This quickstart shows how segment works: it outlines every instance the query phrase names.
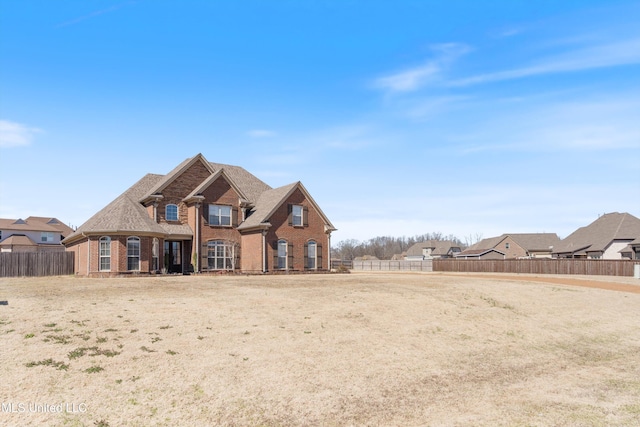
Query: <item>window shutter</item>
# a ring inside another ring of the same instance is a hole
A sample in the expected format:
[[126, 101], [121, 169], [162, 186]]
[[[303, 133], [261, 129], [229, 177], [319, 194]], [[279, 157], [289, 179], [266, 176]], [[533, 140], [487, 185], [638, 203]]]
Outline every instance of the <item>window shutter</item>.
[[322, 269], [322, 257], [323, 253], [322, 250], [322, 246], [321, 244], [317, 244], [316, 249], [316, 260], [317, 258], [316, 265], [317, 270]]
[[288, 225], [291, 226], [293, 225], [292, 210], [292, 204], [288, 204]]
[[309, 225], [308, 222], [308, 207], [304, 206], [303, 209], [303, 226], [306, 227]]
[[309, 262], [308, 261], [308, 243], [305, 243], [304, 248], [304, 269], [308, 269]]
[[287, 256], [288, 254], [288, 266], [287, 264], [288, 269], [293, 269], [294, 256], [293, 255], [293, 244], [291, 243], [289, 243], [288, 247], [288, 251]]
[[233, 207], [232, 210], [232, 219], [231, 219], [233, 228], [238, 226], [238, 209], [235, 207]]

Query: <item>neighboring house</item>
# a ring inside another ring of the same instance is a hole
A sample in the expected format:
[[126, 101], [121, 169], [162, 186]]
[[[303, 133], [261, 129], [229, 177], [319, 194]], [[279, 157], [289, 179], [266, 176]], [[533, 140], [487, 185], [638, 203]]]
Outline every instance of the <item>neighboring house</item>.
[[66, 237], [73, 233], [73, 229], [62, 223], [57, 218], [43, 217], [35, 217], [31, 216], [26, 219], [0, 219], [0, 252], [33, 252], [56, 251], [65, 251], [65, 247], [60, 242]]
[[455, 258], [464, 259], [506, 259], [529, 258], [550, 258], [553, 248], [561, 242], [556, 233], [524, 233], [522, 234], [504, 234], [500, 236], [484, 239], [465, 250], [457, 254]]
[[330, 234], [336, 230], [302, 184], [297, 182], [274, 189], [241, 167], [208, 162], [201, 153], [186, 160], [166, 175], [148, 174], [82, 225], [77, 231], [63, 241], [65, 247], [76, 254], [76, 273], [83, 275], [166, 272], [181, 273], [215, 271], [240, 271], [247, 272], [327, 270], [330, 263]]
[[554, 247], [553, 253], [554, 257], [563, 258], [614, 259], [640, 259], [640, 219], [628, 213], [613, 212], [603, 215], [587, 226], [579, 228]]
[[407, 250], [404, 259], [409, 261], [439, 258], [452, 258], [461, 252], [461, 246], [451, 241], [428, 240], [424, 242], [420, 242], [413, 245]]

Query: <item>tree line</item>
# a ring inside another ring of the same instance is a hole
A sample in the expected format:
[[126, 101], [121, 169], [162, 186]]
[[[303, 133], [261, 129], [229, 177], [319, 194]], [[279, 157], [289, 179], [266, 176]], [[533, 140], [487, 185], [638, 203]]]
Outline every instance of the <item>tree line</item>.
[[405, 236], [400, 237], [382, 236], [375, 237], [365, 241], [361, 241], [354, 239], [343, 240], [332, 246], [332, 259], [352, 260], [357, 257], [368, 255], [377, 257], [379, 259], [389, 259], [396, 254], [401, 254], [416, 243], [429, 240], [446, 241], [451, 241], [461, 246], [463, 249], [481, 240], [481, 235], [467, 236], [464, 242], [453, 235], [444, 235], [439, 232], [434, 232], [409, 237]]

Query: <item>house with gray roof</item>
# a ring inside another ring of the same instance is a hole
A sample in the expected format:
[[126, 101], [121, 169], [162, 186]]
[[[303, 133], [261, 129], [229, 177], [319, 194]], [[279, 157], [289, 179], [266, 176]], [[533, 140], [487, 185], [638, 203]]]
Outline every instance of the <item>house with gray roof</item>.
[[404, 259], [409, 261], [439, 258], [450, 258], [454, 257], [461, 252], [461, 246], [451, 241], [429, 240], [427, 241], [415, 243], [406, 252]]
[[484, 239], [457, 254], [455, 258], [464, 259], [505, 259], [528, 258], [550, 258], [553, 248], [560, 243], [560, 238], [554, 233], [513, 233]]
[[62, 242], [66, 248], [76, 254], [76, 273], [84, 275], [110, 275], [130, 273], [176, 273], [233, 271], [252, 272], [283, 271], [315, 271], [328, 269], [330, 265], [330, 237], [335, 228], [300, 181], [276, 188], [271, 187], [241, 167], [210, 162], [199, 154], [185, 160], [167, 174], [147, 174], [123, 193], [93, 216]]
[[602, 215], [592, 223], [573, 232], [554, 247], [553, 256], [560, 258], [616, 259], [640, 259], [640, 219], [628, 213], [613, 212]]
[[65, 249], [61, 242], [65, 237], [73, 233], [73, 229], [66, 225], [56, 218], [50, 217], [41, 217], [31, 216], [25, 219], [0, 219], [0, 252], [41, 252], [64, 251]]

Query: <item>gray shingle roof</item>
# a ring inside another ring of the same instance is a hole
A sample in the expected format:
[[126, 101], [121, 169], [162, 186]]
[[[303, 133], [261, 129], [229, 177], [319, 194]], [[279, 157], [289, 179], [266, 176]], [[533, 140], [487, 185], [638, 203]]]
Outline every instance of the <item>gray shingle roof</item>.
[[139, 203], [139, 199], [145, 194], [163, 178], [163, 175], [147, 174], [131, 187], [84, 223], [72, 234], [65, 239], [65, 241], [72, 240], [83, 233], [106, 233], [131, 232], [149, 234], [165, 234], [165, 230], [149, 216], [144, 206]]
[[514, 233], [512, 234], [504, 234], [500, 236], [488, 238], [484, 239], [468, 248], [464, 253], [471, 251], [494, 248], [501, 242], [508, 237], [512, 239], [527, 251], [548, 251], [550, 246], [555, 246], [561, 242], [556, 233]]
[[578, 229], [564, 239], [554, 247], [553, 253], [574, 253], [590, 251], [603, 251], [610, 245], [613, 240], [632, 240], [640, 237], [640, 219], [628, 213], [622, 213], [614, 212], [603, 215], [587, 226]]
[[447, 255], [450, 250], [454, 247], [459, 248], [459, 245], [455, 244], [454, 242], [450, 241], [428, 240], [429, 241], [420, 242], [416, 243], [409, 248], [406, 252], [406, 256], [423, 256], [423, 248], [432, 248], [431, 254], [439, 256]]
[[276, 208], [297, 188], [304, 192], [307, 198], [326, 222], [328, 228], [335, 230], [300, 182], [293, 183], [274, 189], [241, 167], [237, 166], [209, 162], [200, 154], [185, 160], [166, 175], [148, 174], [136, 183], [108, 205], [97, 213], [63, 241], [67, 243], [73, 241], [84, 233], [113, 233], [125, 232], [129, 233], [183, 236], [193, 236], [193, 231], [188, 225], [160, 224], [150, 218], [146, 209], [141, 202], [150, 200], [196, 162], [201, 161], [212, 174], [201, 183], [194, 183], [194, 189], [185, 199], [195, 197], [218, 177], [223, 174], [250, 204], [253, 204], [252, 213], [238, 228], [240, 230], [263, 226]]

